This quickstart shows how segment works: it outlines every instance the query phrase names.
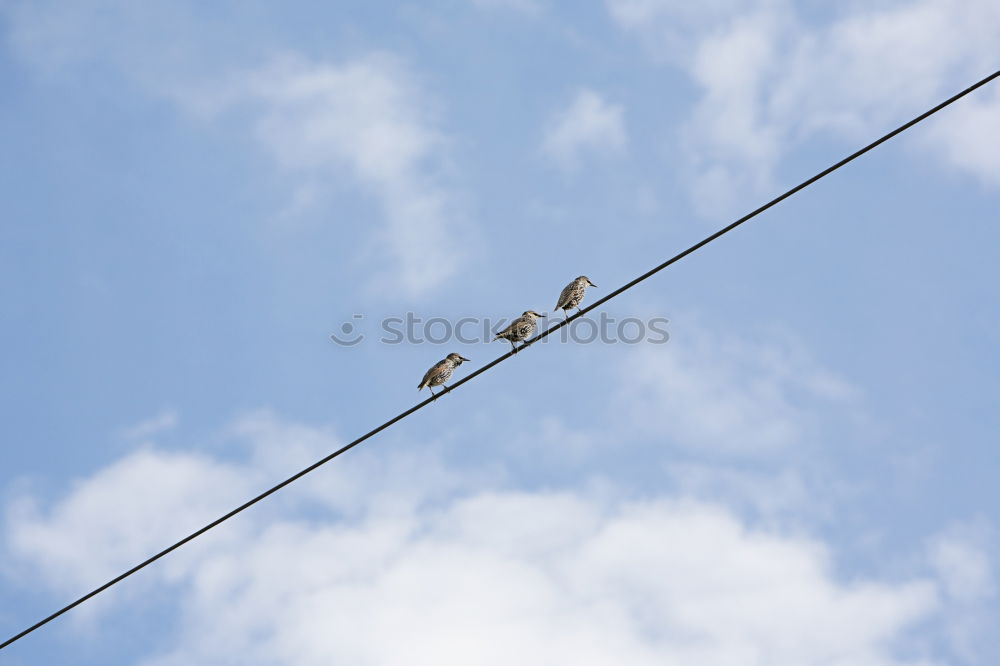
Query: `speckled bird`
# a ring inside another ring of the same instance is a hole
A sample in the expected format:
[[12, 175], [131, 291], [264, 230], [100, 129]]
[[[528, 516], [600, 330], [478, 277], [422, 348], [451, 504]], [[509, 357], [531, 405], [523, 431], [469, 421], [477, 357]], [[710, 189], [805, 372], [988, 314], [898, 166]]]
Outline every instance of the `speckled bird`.
[[512, 321], [511, 324], [502, 330], [495, 336], [494, 340], [503, 338], [507, 340], [512, 344], [512, 350], [516, 353], [518, 348], [513, 344], [516, 342], [524, 342], [533, 335], [536, 329], [536, 319], [545, 316], [531, 310], [524, 312], [521, 316]]
[[456, 367], [469, 360], [456, 353], [450, 353], [446, 358], [438, 362], [427, 371], [418, 387], [418, 391], [426, 387], [435, 395], [432, 387], [445, 385], [446, 390], [448, 387], [444, 384], [451, 376]]
[[561, 292], [554, 310], [562, 309], [568, 320], [568, 310], [575, 307], [579, 312], [579, 304], [583, 300], [587, 286], [597, 287], [585, 276], [580, 276], [567, 285]]

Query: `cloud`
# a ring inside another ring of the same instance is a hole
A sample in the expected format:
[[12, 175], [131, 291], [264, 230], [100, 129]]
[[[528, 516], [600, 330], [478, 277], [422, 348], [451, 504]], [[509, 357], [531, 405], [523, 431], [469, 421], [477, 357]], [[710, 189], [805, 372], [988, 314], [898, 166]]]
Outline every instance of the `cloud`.
[[[300, 174], [310, 184], [333, 179], [344, 166], [379, 200], [387, 225], [375, 235], [388, 257], [376, 256], [374, 263], [384, 267], [376, 282], [385, 293], [417, 296], [428, 292], [456, 273], [467, 256], [468, 236], [457, 196], [440, 184], [441, 158], [448, 140], [435, 124], [432, 102], [420, 91], [406, 67], [393, 56], [379, 54], [339, 64], [307, 61], [297, 57], [283, 58], [260, 70], [236, 77], [227, 91], [230, 105], [248, 104], [257, 111], [254, 134], [281, 167]], [[353, 221], [340, 218], [338, 224], [349, 225]]]
[[992, 564], [988, 555], [980, 545], [969, 539], [954, 535], [942, 535], [934, 539], [930, 547], [930, 560], [941, 574], [948, 592], [957, 599], [968, 600], [976, 600], [992, 596], [996, 593]]
[[92, 0], [78, 3], [13, 3], [6, 12], [16, 53], [40, 70], [51, 72], [97, 62], [122, 72], [143, 90], [168, 100], [193, 118], [206, 122], [219, 117], [248, 134], [292, 181], [289, 203], [277, 218], [317, 211], [345, 231], [366, 227], [367, 222], [331, 212], [331, 197], [323, 195], [352, 180], [358, 191], [375, 202], [382, 223], [368, 234], [368, 244], [345, 254], [373, 272], [368, 284], [374, 294], [390, 298], [421, 297], [446, 283], [474, 253], [473, 231], [461, 191], [449, 184], [449, 138], [441, 127], [435, 99], [420, 87], [418, 77], [399, 56], [378, 52], [339, 61], [311, 60], [296, 52], [273, 58], [263, 66], [248, 66], [255, 59], [228, 29], [218, 29], [184, 3], [156, 3], [140, 8], [118, 0]]
[[[306, 491], [310, 502], [288, 501], [242, 515], [215, 535], [151, 568], [143, 578], [162, 599], [169, 588], [178, 632], [141, 662], [147, 666], [205, 663], [313, 665], [327, 663], [505, 664], [730, 663], [902, 665], [930, 663], [895, 651], [917, 627], [946, 611], [935, 579], [928, 575], [895, 582], [837, 578], [829, 546], [798, 534], [751, 529], [722, 505], [655, 496], [636, 502], [618, 493], [575, 490], [518, 491], [487, 482], [439, 493], [439, 476], [425, 465], [433, 456], [406, 464], [406, 474], [375, 455], [357, 468], [358, 455], [322, 473], [327, 487], [347, 483], [341, 498]], [[332, 434], [262, 414], [239, 419], [230, 432], [246, 441], [250, 456], [240, 464], [198, 454], [144, 450], [94, 474], [49, 508], [13, 512], [6, 525], [11, 556], [55, 587], [119, 568], [183, 521], [200, 520], [259, 479], [264, 462], [257, 456], [285, 441], [293, 451], [328, 447]], [[345, 498], [358, 509], [348, 515], [340, 512]], [[438, 465], [460, 480], [465, 473]]]
[[[346, 173], [378, 203], [385, 224], [373, 233], [372, 248], [354, 254], [374, 269], [369, 291], [386, 298], [418, 297], [435, 290], [466, 265], [475, 244], [460, 193], [446, 185], [448, 139], [436, 120], [436, 103], [420, 89], [415, 76], [399, 58], [383, 52], [339, 63], [310, 61], [294, 54], [279, 58], [264, 67], [231, 76], [224, 85], [214, 89], [189, 88], [178, 99], [188, 110], [209, 116], [227, 112], [235, 116], [250, 113], [253, 135], [277, 166], [299, 180], [294, 197], [287, 211], [293, 214], [316, 207], [328, 199], [321, 194]], [[357, 226], [355, 220], [335, 215], [331, 218], [340, 226]]]
[[[200, 450], [172, 451], [146, 444], [75, 485], [57, 505], [47, 508], [29, 494], [16, 495], [7, 508], [7, 554], [16, 553], [25, 565], [53, 572], [47, 579], [54, 588], [70, 591], [100, 583], [223, 514], [253, 496], [343, 446], [343, 441], [328, 427], [308, 426], [277, 418], [273, 413], [265, 410], [241, 415], [228, 424], [215, 446], [217, 457]], [[294, 492], [279, 494], [247, 514], [248, 519], [227, 523], [226, 532], [252, 521], [273, 506], [284, 512], [316, 506], [348, 518], [373, 508], [389, 511], [400, 505], [413, 509], [489, 479], [487, 471], [464, 473], [445, 467], [431, 446], [418, 451], [397, 453], [388, 463], [364, 451], [352, 455], [349, 465], [330, 465], [297, 481]], [[423, 470], [419, 481], [411, 478], [414, 467]], [[369, 483], [378, 478], [374, 491]]]
[[215, 518], [248, 496], [257, 475], [247, 475], [245, 469], [195, 453], [171, 453], [154, 449], [144, 449], [128, 455], [96, 473], [75, 488], [57, 505], [46, 511], [32, 497], [21, 497], [8, 506], [6, 550], [25, 558], [24, 563], [43, 575], [55, 589], [78, 592], [80, 585], [96, 586]]
[[806, 510], [821, 514], [829, 512], [822, 497], [806, 480], [798, 470], [787, 468], [777, 470], [757, 471], [736, 465], [708, 464], [689, 462], [675, 462], [665, 465], [666, 473], [676, 491], [683, 496], [701, 498], [713, 498], [717, 501], [724, 501], [728, 506], [745, 508], [748, 514], [763, 517], [770, 523], [777, 523], [791, 513], [798, 513]]
[[594, 90], [584, 89], [578, 91], [568, 108], [553, 116], [543, 139], [542, 151], [564, 169], [573, 170], [579, 167], [585, 154], [612, 155], [620, 153], [628, 143], [624, 122], [624, 110], [622, 106], [610, 103]]
[[949, 115], [934, 122], [928, 133], [928, 143], [939, 150], [950, 165], [974, 177], [987, 186], [1000, 186], [1000, 93], [995, 82], [988, 91], [981, 92], [973, 98], [964, 100], [960, 105], [950, 110]]
[[178, 416], [175, 410], [168, 409], [161, 411], [158, 415], [122, 429], [121, 434], [124, 438], [134, 440], [144, 440], [164, 431], [172, 429], [178, 425]]
[[708, 0], [696, 3], [687, 3], [674, 0], [606, 0], [606, 6], [612, 18], [620, 27], [635, 32], [652, 55], [666, 62], [684, 63], [688, 61], [689, 55], [703, 36], [708, 26], [721, 26], [740, 17], [753, 7], [778, 4], [773, 2], [758, 2], [754, 0]]
[[[637, 36], [656, 59], [684, 70], [703, 93], [680, 137], [690, 170], [696, 203], [705, 216], [731, 215], [751, 195], [774, 191], [774, 172], [780, 159], [815, 135], [834, 135], [856, 142], [873, 138], [994, 69], [1000, 51], [993, 36], [1000, 27], [1000, 7], [989, 0], [917, 0], [843, 9], [819, 24], [807, 21], [793, 4], [779, 0], [720, 0], [695, 7], [675, 0], [607, 0], [608, 11], [619, 26]], [[996, 183], [995, 155], [1000, 153], [1000, 136], [990, 107], [979, 97], [946, 112], [930, 146], [946, 155], [948, 162], [990, 183]], [[964, 119], [970, 127], [958, 130]]]
[[427, 521], [370, 520], [351, 528], [276, 525], [239, 555], [219, 556], [194, 581], [179, 647], [144, 663], [151, 665], [218, 662], [236, 653], [244, 663], [316, 664], [345, 661], [355, 663], [482, 664], [570, 662], [584, 664], [736, 663], [742, 659], [780, 664], [853, 662], [875, 664], [908, 663], [889, 656], [888, 643], [936, 609], [932, 585], [919, 580], [893, 586], [874, 583], [846, 586], [832, 581], [823, 550], [812, 543], [745, 532], [732, 517], [706, 506], [659, 503], [606, 507], [560, 495], [495, 494], [458, 501]]
[[684, 336], [673, 334], [670, 345], [637, 347], [622, 365], [620, 387], [616, 400], [626, 426], [644, 433], [664, 435], [674, 446], [718, 454], [757, 457], [786, 452], [789, 447], [807, 445], [821, 415], [833, 408], [850, 413], [858, 390], [814, 360], [794, 340], [775, 337], [760, 342], [749, 336], [738, 338], [714, 333], [691, 320], [687, 323]]
[[990, 661], [990, 650], [995, 648], [996, 613], [989, 605], [996, 597], [996, 530], [986, 521], [982, 519], [965, 523], [957, 523], [930, 539], [927, 546], [929, 562], [942, 582], [941, 586], [952, 607], [945, 619], [945, 626], [948, 637], [956, 652], [965, 663], [986, 663]]

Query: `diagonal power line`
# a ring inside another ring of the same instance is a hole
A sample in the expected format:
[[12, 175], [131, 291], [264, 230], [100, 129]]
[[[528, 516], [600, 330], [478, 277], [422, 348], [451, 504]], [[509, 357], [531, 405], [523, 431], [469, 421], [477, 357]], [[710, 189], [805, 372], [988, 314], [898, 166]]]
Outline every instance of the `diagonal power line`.
[[[598, 307], [779, 203], [969, 94], [1000, 76], [1000, 69], [989, 75], [808, 179], [793, 187], [782, 194], [596, 301], [576, 314], [550, 327], [522, 346], [529, 346], [567, 325], [575, 319]], [[267, 490], [74, 601], [3, 642], [0, 649], [4, 648], [177, 549], [351, 449], [431, 403], [435, 398], [428, 398], [392, 418], [346, 445]], [[509, 351], [436, 394], [441, 395], [456, 389], [511, 357], [515, 352]]]

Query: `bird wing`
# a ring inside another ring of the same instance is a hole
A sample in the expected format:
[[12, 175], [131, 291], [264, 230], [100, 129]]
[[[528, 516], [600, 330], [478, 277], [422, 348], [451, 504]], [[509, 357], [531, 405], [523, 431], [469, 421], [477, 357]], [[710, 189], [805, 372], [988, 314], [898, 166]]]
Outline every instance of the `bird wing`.
[[520, 319], [515, 319], [512, 323], [497, 333], [494, 340], [509, 337], [514, 330], [518, 323]]
[[567, 285], [561, 292], [554, 310], [562, 309], [569, 301], [574, 291], [575, 281]]
[[428, 385], [431, 379], [435, 376], [440, 373], [446, 364], [445, 359], [437, 363], [426, 372], [418, 388], [421, 389]]

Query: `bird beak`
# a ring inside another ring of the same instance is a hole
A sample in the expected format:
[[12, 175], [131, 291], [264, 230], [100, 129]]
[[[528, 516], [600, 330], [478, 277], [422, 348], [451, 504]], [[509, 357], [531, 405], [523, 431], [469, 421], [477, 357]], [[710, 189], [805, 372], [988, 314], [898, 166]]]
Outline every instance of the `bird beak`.
[[460, 359], [466, 362], [469, 362], [470, 360], [470, 359], [463, 357], [459, 356]]
[[598, 286], [588, 280], [588, 284], [593, 287], [597, 287]]

